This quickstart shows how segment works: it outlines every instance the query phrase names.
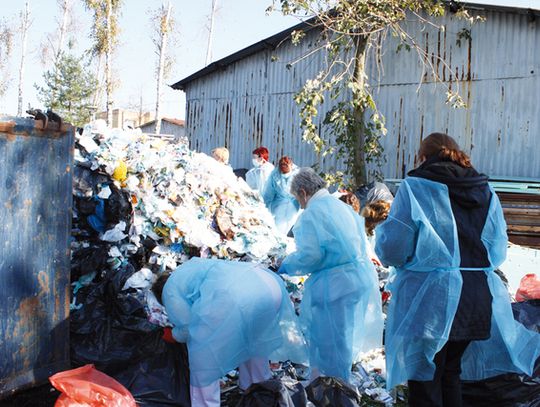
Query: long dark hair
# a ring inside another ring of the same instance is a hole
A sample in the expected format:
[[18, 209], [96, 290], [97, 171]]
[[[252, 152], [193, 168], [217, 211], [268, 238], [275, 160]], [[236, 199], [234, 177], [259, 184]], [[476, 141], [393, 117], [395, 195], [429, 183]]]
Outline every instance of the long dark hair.
[[171, 274], [172, 273], [166, 272], [162, 274], [158, 277], [158, 279], [153, 284], [151, 289], [159, 303], [163, 305], [162, 298], [162, 293], [164, 286]]
[[435, 156], [454, 162], [462, 167], [467, 168], [472, 167], [471, 161], [468, 155], [462, 151], [456, 141], [451, 137], [443, 133], [432, 133], [422, 141], [418, 153], [420, 158], [424, 158], [426, 159]]

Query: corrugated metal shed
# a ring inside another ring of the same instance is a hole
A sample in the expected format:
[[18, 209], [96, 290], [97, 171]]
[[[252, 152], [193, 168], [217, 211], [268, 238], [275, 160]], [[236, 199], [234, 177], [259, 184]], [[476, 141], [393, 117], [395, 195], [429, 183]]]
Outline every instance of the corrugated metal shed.
[[[419, 87], [422, 71], [415, 54], [404, 52], [396, 53], [397, 44], [390, 38], [385, 42], [383, 60], [384, 71], [374, 95], [381, 112], [385, 115], [388, 134], [382, 141], [388, 161], [381, 167], [386, 178], [399, 178], [414, 167], [416, 150], [422, 137], [434, 131], [448, 131], [471, 155], [477, 168], [487, 173], [505, 176], [540, 177], [540, 161], [535, 158], [540, 152], [540, 105], [537, 101], [540, 90], [540, 13], [513, 8], [469, 5], [472, 14], [487, 17], [485, 22], [475, 24], [471, 30], [471, 40], [462, 41], [461, 47], [456, 44], [457, 34], [469, 24], [449, 13], [436, 23], [445, 26], [445, 31], [410, 21], [409, 30], [433, 57], [439, 73], [455, 89], [457, 85], [470, 108], [455, 110], [445, 104], [446, 96], [442, 85], [425, 76], [423, 85]], [[331, 158], [319, 159], [308, 145], [302, 142], [298, 108], [292, 98], [306, 81], [316, 76], [326, 62], [324, 53], [309, 53], [315, 49], [318, 31], [312, 28], [299, 46], [293, 46], [287, 37], [296, 26], [213, 64], [172, 86], [185, 91], [187, 98], [186, 129], [192, 148], [205, 152], [223, 144], [231, 150], [231, 162], [234, 167], [250, 167], [251, 150], [260, 145], [268, 146], [273, 160], [284, 154], [291, 155], [299, 165], [312, 165], [318, 161], [324, 169], [343, 166]], [[373, 79], [378, 73], [373, 64], [368, 71]], [[320, 118], [332, 107], [328, 102], [323, 107]], [[436, 63], [435, 55], [439, 55], [447, 64]]]
[[45, 381], [52, 374], [69, 367], [69, 304], [71, 214], [72, 194], [71, 166], [73, 155], [73, 128], [64, 124], [61, 132], [54, 123], [44, 130], [41, 123], [30, 119], [0, 117], [0, 200], [2, 207], [0, 216], [0, 339], [0, 398], [7, 396], [14, 390]]

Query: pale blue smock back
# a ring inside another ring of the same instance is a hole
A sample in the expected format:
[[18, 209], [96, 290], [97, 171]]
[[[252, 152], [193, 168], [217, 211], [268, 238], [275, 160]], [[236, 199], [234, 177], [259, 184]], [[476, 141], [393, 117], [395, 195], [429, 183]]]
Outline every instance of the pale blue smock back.
[[[409, 177], [403, 181], [393, 202], [388, 219], [377, 227], [376, 253], [384, 264], [396, 266], [388, 288], [393, 295], [389, 307], [386, 330], [387, 387], [391, 388], [408, 380], [432, 381], [435, 368], [433, 357], [447, 342], [461, 293], [462, 283], [458, 235], [446, 185], [421, 178]], [[531, 374], [536, 359], [540, 353], [540, 336], [527, 329], [513, 319], [508, 295], [500, 278], [492, 271], [505, 260], [507, 246], [506, 225], [499, 200], [492, 189], [492, 197], [482, 237], [491, 264], [489, 268], [477, 271], [487, 273], [488, 281], [493, 299], [491, 336], [489, 340], [471, 342], [462, 360], [462, 379], [478, 380], [504, 372], [523, 372]]]
[[383, 319], [378, 281], [375, 269], [366, 253], [367, 243], [363, 219], [344, 203], [327, 193], [326, 195], [311, 198], [307, 207], [300, 216], [293, 230], [297, 248], [295, 252], [285, 258], [279, 271], [294, 275], [311, 274], [306, 283], [300, 310], [300, 319], [308, 343], [311, 366], [320, 370], [322, 374], [349, 379], [352, 363], [357, 360], [358, 354], [382, 346]]
[[[168, 280], [163, 290], [163, 302], [170, 320], [174, 324], [173, 335], [177, 341], [187, 342], [190, 368], [191, 386], [202, 387], [208, 385], [249, 359], [256, 357], [266, 357], [273, 360], [290, 360], [300, 363], [307, 363], [305, 343], [297, 323], [293, 307], [281, 278], [258, 264], [220, 260], [193, 258], [176, 269]], [[278, 300], [276, 305], [276, 292], [269, 285], [269, 278], [271, 285], [277, 284]]]

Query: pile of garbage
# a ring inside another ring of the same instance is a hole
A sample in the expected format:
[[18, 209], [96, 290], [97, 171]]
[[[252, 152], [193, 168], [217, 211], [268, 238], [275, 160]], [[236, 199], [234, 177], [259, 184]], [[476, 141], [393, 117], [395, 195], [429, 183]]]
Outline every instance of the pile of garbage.
[[286, 238], [279, 235], [274, 228], [272, 216], [258, 196], [242, 181], [235, 176], [231, 168], [220, 163], [204, 154], [191, 151], [185, 143], [173, 143], [156, 138], [150, 139], [135, 133], [104, 129], [88, 125], [77, 139], [75, 182], [75, 223], [80, 231], [85, 231], [74, 244], [74, 251], [88, 246], [87, 237], [93, 237], [111, 247], [109, 258], [114, 268], [129, 259], [143, 247], [153, 246], [147, 260], [149, 265], [156, 266], [162, 271], [175, 268], [186, 259], [192, 256], [211, 257], [269, 262], [272, 258], [285, 255]]
[[[76, 138], [73, 174], [72, 270], [71, 357], [74, 365], [94, 364], [102, 371], [114, 377], [130, 390], [139, 404], [164, 399], [182, 405], [186, 402], [187, 358], [185, 347], [168, 344], [161, 340], [161, 327], [168, 324], [166, 313], [149, 289], [160, 273], [173, 270], [192, 256], [258, 262], [270, 265], [286, 255], [292, 240], [277, 233], [271, 215], [260, 198], [228, 167], [203, 154], [190, 151], [186, 142], [172, 142], [118, 129], [109, 129], [98, 122], [87, 126]], [[149, 387], [161, 381], [159, 389]]]

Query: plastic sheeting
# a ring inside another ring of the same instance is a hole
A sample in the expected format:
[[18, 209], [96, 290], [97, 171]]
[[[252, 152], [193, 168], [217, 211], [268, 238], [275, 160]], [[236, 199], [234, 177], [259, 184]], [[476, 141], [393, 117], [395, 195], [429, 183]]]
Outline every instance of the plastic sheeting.
[[95, 407], [136, 407], [135, 401], [132, 395], [120, 383], [96, 369], [91, 365], [87, 365], [82, 367], [58, 373], [50, 377], [51, 383], [58, 389], [62, 391], [62, 394], [55, 403], [55, 407], [78, 407], [82, 406]]

